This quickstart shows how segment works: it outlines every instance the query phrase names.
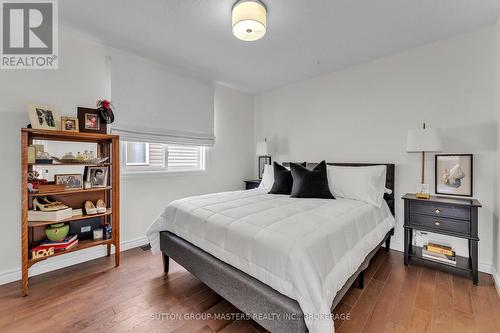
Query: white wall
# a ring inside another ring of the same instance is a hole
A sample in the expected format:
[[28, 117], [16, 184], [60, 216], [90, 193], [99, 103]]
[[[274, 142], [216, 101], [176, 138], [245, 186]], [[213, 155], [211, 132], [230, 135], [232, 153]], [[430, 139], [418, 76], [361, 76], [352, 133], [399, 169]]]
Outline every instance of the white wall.
[[[0, 112], [2, 119], [0, 123], [0, 137], [2, 142], [0, 146], [2, 185], [4, 190], [0, 192], [0, 208], [2, 212], [2, 231], [0, 235], [0, 284], [20, 278], [19, 268], [21, 264], [20, 219], [20, 129], [29, 123], [26, 106], [29, 102], [55, 105], [61, 115], [76, 115], [76, 106], [92, 107], [98, 99], [109, 95], [109, 75], [106, 57], [112, 50], [93, 41], [63, 29], [60, 33], [60, 64], [58, 70], [20, 71], [0, 71]], [[144, 243], [145, 230], [162, 209], [169, 201], [188, 195], [195, 195], [215, 191], [241, 189], [243, 179], [253, 176], [254, 147], [254, 125], [253, 98], [225, 87], [216, 85], [215, 90], [215, 125], [216, 145], [208, 151], [208, 169], [205, 173], [189, 176], [172, 176], [160, 178], [128, 178], [122, 180], [121, 193], [121, 233], [122, 249]], [[36, 274], [104, 254], [103, 249], [93, 248], [46, 260], [30, 268], [30, 274]], [[120, 110], [115, 110], [118, 118]]]
[[[420, 154], [405, 153], [407, 129], [417, 128], [425, 121], [429, 126], [443, 128], [446, 152], [474, 153], [474, 195], [484, 204], [479, 213], [480, 259], [480, 269], [490, 272], [493, 259], [493, 220], [495, 165], [498, 129], [494, 105], [495, 73], [495, 27], [489, 27], [471, 33], [343, 70], [324, 76], [290, 85], [256, 97], [256, 141], [266, 137], [275, 143], [277, 151], [275, 158], [280, 161], [296, 160], [319, 161], [325, 159], [332, 162], [387, 162], [396, 164], [396, 199], [408, 192], [414, 192], [419, 181]], [[398, 198], [396, 207], [397, 227], [393, 247], [402, 251], [403, 229], [403, 203]], [[434, 185], [434, 160], [431, 154], [426, 163], [426, 182]], [[464, 241], [454, 242], [460, 253], [467, 253]]]

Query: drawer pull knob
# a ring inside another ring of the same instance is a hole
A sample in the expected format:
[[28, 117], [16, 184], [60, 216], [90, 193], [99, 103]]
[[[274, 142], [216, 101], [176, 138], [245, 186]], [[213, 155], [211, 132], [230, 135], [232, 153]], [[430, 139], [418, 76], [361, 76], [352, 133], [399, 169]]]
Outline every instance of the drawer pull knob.
[[439, 227], [440, 223], [439, 221], [435, 221], [434, 223], [437, 227], [438, 225]]
[[435, 211], [436, 214], [439, 214], [440, 212], [440, 210], [436, 208]]

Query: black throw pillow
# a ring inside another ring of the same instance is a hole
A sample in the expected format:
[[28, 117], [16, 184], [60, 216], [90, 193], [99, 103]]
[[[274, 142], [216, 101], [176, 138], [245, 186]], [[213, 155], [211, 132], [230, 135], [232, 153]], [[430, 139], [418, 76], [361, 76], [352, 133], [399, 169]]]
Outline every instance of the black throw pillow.
[[313, 198], [336, 199], [331, 193], [328, 184], [326, 161], [321, 161], [313, 170], [309, 170], [300, 165], [292, 163], [290, 165], [293, 182], [291, 196], [297, 198]]
[[[274, 162], [273, 164], [274, 176], [274, 182], [271, 190], [267, 193], [272, 194], [285, 194], [290, 195], [292, 190], [293, 180], [291, 173], [291, 171], [286, 168], [278, 163]], [[301, 165], [305, 167], [307, 162], [303, 162]]]

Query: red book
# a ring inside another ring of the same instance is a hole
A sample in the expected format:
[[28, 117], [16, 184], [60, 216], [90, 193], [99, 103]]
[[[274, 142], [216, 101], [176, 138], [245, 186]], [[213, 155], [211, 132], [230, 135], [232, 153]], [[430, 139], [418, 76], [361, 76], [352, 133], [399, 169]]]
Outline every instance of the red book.
[[78, 243], [78, 239], [76, 239], [71, 242], [70, 243], [61, 245], [62, 244], [57, 245], [43, 244], [38, 246], [31, 250], [37, 251], [37, 250], [53, 248], [57, 251], [58, 250], [66, 250], [74, 246]]

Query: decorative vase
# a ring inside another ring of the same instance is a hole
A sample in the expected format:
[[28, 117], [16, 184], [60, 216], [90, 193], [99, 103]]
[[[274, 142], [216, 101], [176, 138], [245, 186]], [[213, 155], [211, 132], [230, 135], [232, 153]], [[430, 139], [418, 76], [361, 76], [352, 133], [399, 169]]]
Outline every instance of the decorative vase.
[[47, 238], [51, 241], [57, 241], [62, 240], [68, 235], [69, 231], [69, 224], [61, 223], [57, 223], [59, 224], [53, 224], [46, 227], [45, 231]]

